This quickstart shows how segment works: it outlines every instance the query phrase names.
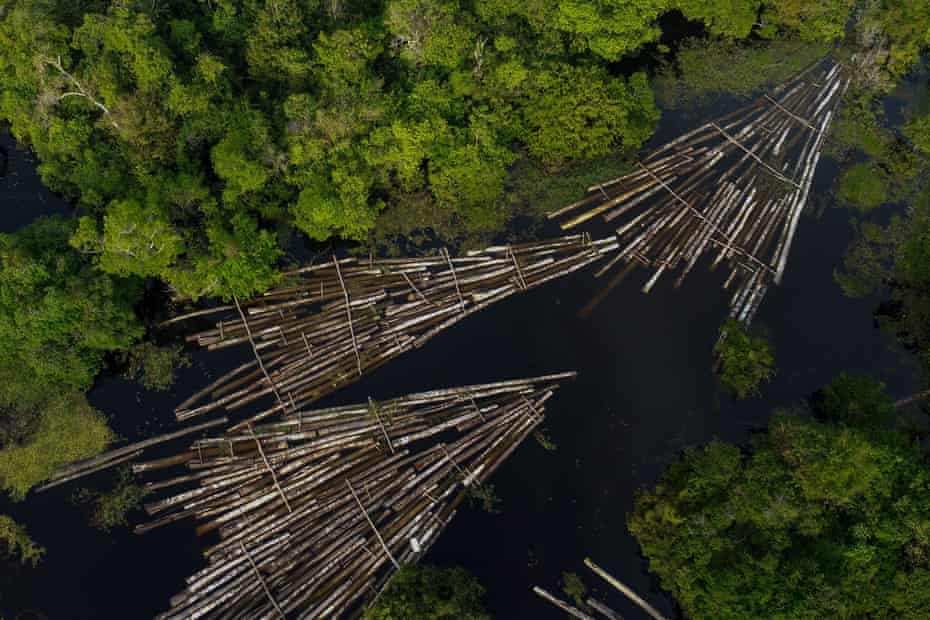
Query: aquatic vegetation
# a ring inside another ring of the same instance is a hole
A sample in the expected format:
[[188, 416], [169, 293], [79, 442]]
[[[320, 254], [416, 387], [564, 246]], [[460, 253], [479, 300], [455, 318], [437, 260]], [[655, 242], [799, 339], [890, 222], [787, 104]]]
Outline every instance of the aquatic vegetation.
[[760, 386], [771, 379], [775, 372], [775, 361], [771, 344], [763, 337], [752, 335], [743, 323], [730, 319], [721, 329], [721, 335], [713, 350], [717, 366], [717, 372], [721, 385], [736, 398], [742, 399], [759, 394]]
[[93, 526], [106, 532], [118, 527], [128, 526], [130, 513], [141, 508], [143, 498], [149, 493], [146, 489], [133, 481], [132, 473], [127, 467], [118, 471], [114, 486], [105, 491], [82, 489], [75, 495], [75, 501], [80, 504], [90, 504], [93, 509], [90, 521]]
[[166, 390], [172, 386], [175, 380], [177, 370], [185, 367], [189, 367], [191, 363], [189, 357], [184, 353], [182, 345], [173, 345], [159, 346], [151, 342], [142, 342], [135, 345], [124, 354], [126, 366], [125, 376], [131, 379], [139, 379], [144, 388], [151, 390]]
[[18, 559], [21, 563], [36, 566], [45, 553], [45, 549], [34, 542], [24, 527], [8, 516], [0, 514], [0, 541], [8, 554]]
[[709, 99], [722, 95], [749, 97], [787, 80], [826, 54], [829, 47], [822, 43], [802, 41], [788, 38], [742, 44], [714, 38], [684, 40], [674, 57], [674, 63], [665, 67], [653, 81], [656, 98], [663, 108], [684, 110], [688, 107], [707, 103]]
[[587, 588], [581, 578], [577, 573], [569, 572], [562, 572], [562, 591], [580, 608], [585, 609], [587, 606], [585, 602], [587, 595]]

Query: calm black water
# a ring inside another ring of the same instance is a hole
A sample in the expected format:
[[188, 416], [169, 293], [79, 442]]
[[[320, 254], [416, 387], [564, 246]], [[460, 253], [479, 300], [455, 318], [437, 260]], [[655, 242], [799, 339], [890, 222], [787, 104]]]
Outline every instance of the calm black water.
[[[676, 614], [671, 601], [657, 587], [624, 524], [637, 488], [652, 484], [682, 449], [718, 438], [743, 444], [753, 430], [763, 428], [773, 408], [797, 404], [841, 371], [871, 374], [886, 382], [892, 395], [909, 394], [919, 386], [917, 368], [873, 323], [877, 299], [850, 300], [843, 296], [831, 277], [853, 235], [849, 212], [831, 207], [828, 192], [838, 167], [828, 160], [817, 173], [815, 205], [803, 219], [783, 285], [769, 292], [755, 322], [767, 331], [776, 349], [779, 373], [758, 399], [736, 403], [718, 389], [711, 371], [711, 350], [728, 306], [720, 285], [725, 274], [696, 269], [682, 288], [675, 291], [667, 280], [646, 297], [638, 291], [646, 275], [636, 274], [619, 287], [584, 321], [577, 313], [604, 284], [586, 272], [548, 285], [483, 312], [320, 404], [387, 398], [415, 391], [573, 369], [581, 374], [549, 403], [547, 429], [559, 448], [549, 453], [530, 440], [491, 479], [502, 501], [500, 514], [491, 515], [465, 507], [428, 556], [429, 563], [465, 566], [487, 586], [488, 609], [496, 619], [554, 619], [564, 617], [530, 593], [534, 584], [557, 592], [562, 571], [577, 571], [597, 595], [629, 619], [645, 618], [643, 613], [598, 583], [581, 563], [587, 555], [635, 589], [671, 618]], [[14, 504], [0, 498], [0, 510], [25, 523], [33, 536], [49, 553], [37, 569], [4, 566], [0, 579], [0, 615], [7, 618], [100, 619], [147, 618], [164, 609], [186, 575], [199, 566], [199, 544], [186, 522], [138, 538], [125, 530], [104, 534], [88, 527], [86, 514], [69, 500], [75, 489], [67, 487]], [[91, 402], [111, 417], [114, 427], [129, 439], [167, 427], [173, 406], [207, 381], [209, 375], [239, 362], [231, 355], [220, 360], [195, 352], [193, 368], [185, 370], [170, 394], [145, 392], [135, 384], [116, 377], [102, 378], [90, 393]], [[9, 163], [0, 183], [0, 230], [13, 230], [41, 214], [70, 212], [68, 205], [40, 186], [32, 157], [7, 138], [0, 138]], [[711, 112], [663, 118], [656, 144], [693, 125], [699, 116], [723, 112], [735, 102], [718, 102]], [[894, 115], [926, 88], [926, 74], [911, 80], [886, 103]]]

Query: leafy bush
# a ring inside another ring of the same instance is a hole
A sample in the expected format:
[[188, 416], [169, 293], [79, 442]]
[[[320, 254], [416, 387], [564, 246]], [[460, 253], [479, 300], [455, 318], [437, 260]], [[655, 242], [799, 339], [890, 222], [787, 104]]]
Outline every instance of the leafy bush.
[[36, 544], [26, 532], [25, 528], [6, 515], [0, 515], [0, 542], [6, 547], [6, 551], [11, 555], [18, 558], [21, 563], [36, 566], [45, 553], [45, 549]]
[[364, 620], [491, 620], [483, 609], [482, 600], [484, 589], [473, 576], [462, 568], [446, 568], [405, 566], [392, 578], [388, 587], [375, 606], [364, 613]]
[[177, 345], [159, 346], [151, 342], [142, 342], [132, 347], [124, 356], [127, 366], [124, 374], [131, 379], [139, 378], [144, 388], [151, 390], [167, 390], [174, 382], [177, 369], [190, 366], [190, 360], [187, 355], [183, 353], [183, 346]]
[[883, 172], [872, 165], [865, 163], [860, 163], [846, 169], [840, 177], [837, 195], [842, 202], [861, 210], [866, 211], [881, 205], [893, 199], [893, 195]]
[[735, 320], [729, 320], [721, 330], [720, 337], [714, 348], [714, 352], [720, 381], [723, 387], [735, 397], [741, 399], [758, 394], [761, 384], [770, 380], [774, 374], [775, 362], [771, 346], [768, 341], [761, 337], [751, 335], [744, 324]]

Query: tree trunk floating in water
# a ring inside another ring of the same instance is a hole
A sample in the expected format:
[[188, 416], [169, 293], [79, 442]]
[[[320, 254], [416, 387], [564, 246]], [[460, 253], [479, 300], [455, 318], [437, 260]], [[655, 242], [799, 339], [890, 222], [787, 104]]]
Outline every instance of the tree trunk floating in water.
[[653, 151], [637, 164], [637, 169], [627, 175], [590, 187], [588, 197], [549, 214], [550, 219], [575, 214], [560, 225], [569, 230], [601, 215], [606, 222], [623, 221], [615, 231], [621, 250], [611, 263], [625, 260], [630, 266], [639, 262], [656, 269], [642, 289], [647, 294], [666, 270], [682, 268], [676, 283], [678, 287], [703, 254], [717, 250], [712, 269], [725, 260], [732, 270], [723, 287], [739, 282], [730, 302], [731, 317], [749, 324], [770, 285], [781, 281], [802, 210], [806, 204], [828, 131], [850, 81], [845, 68], [830, 61], [820, 61], [797, 77], [745, 107], [691, 131]]
[[[166, 477], [146, 485], [163, 496], [144, 505], [152, 520], [135, 528], [138, 534], [186, 518], [198, 520], [198, 534], [218, 533], [220, 541], [204, 551], [207, 566], [189, 577], [184, 591], [172, 598], [171, 608], [159, 618], [220, 617], [342, 617], [372, 601], [398, 567], [419, 561], [455, 514], [470, 488], [479, 487], [543, 421], [546, 402], [561, 383], [575, 376], [570, 373], [431, 391], [379, 402], [372, 401], [312, 411], [300, 411], [276, 421], [195, 441], [190, 447], [173, 456], [134, 466], [134, 472]], [[180, 465], [186, 469], [180, 476], [174, 470]]]
[[[588, 558], [583, 561], [587, 567], [600, 577], [606, 581], [655, 620], [668, 620], [662, 614], [628, 587]], [[535, 593], [545, 600], [559, 608], [570, 616], [583, 620], [596, 620], [594, 617], [559, 599], [536, 585], [533, 589]], [[602, 602], [589, 597], [585, 602], [591, 608], [610, 620], [622, 620], [622, 616]]]

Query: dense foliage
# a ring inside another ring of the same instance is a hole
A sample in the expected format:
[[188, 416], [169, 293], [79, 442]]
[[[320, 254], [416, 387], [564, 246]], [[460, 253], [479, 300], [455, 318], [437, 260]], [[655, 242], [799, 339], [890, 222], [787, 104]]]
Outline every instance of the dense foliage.
[[729, 40], [786, 33], [811, 41], [830, 41], [841, 36], [852, 0], [829, 0], [815, 8], [793, 0], [742, 0], [728, 4], [701, 0], [545, 0], [537, 3], [441, 0], [392, 0], [374, 3], [310, 0], [221, 0], [197, 2], [2, 0], [0, 4], [0, 118], [10, 120], [14, 134], [37, 151], [44, 181], [73, 199], [86, 211], [70, 242], [91, 255], [102, 272], [122, 276], [159, 276], [185, 295], [248, 296], [272, 285], [287, 232], [295, 228], [314, 240], [367, 238], [383, 209], [418, 203], [418, 227], [444, 226], [451, 217], [466, 229], [494, 229], [507, 219], [509, 166], [527, 159], [549, 170], [625, 148], [636, 148], [650, 135], [659, 115], [644, 73], [621, 76], [609, 65], [659, 41], [659, 19], [673, 10], [704, 24], [708, 32]]
[[35, 566], [44, 555], [45, 550], [34, 542], [23, 526], [18, 523], [8, 516], [0, 514], [0, 545], [5, 552], [22, 563]]
[[749, 454], [730, 444], [715, 442], [703, 449], [689, 451], [667, 470], [659, 485], [639, 495], [628, 524], [665, 588], [674, 595], [689, 618], [700, 619], [898, 618], [902, 620], [924, 618], [930, 605], [930, 474], [917, 449], [890, 431], [868, 430], [776, 414], [766, 433], [756, 438]]
[[892, 400], [885, 390], [885, 386], [873, 378], [842, 373], [815, 396], [814, 403], [814, 410], [830, 422], [863, 429], [877, 430], [887, 427], [893, 416], [895, 408]]
[[392, 579], [389, 585], [374, 607], [365, 611], [364, 620], [489, 620], [490, 616], [485, 613], [482, 603], [484, 589], [471, 573], [459, 568], [445, 568], [404, 566]]
[[926, 372], [930, 372], [930, 186], [910, 200], [910, 208], [905, 214], [892, 216], [887, 225], [863, 221], [858, 227], [859, 235], [844, 259], [844, 270], [835, 275], [846, 294], [853, 296], [862, 296], [886, 289], [890, 298], [879, 310], [877, 314], [881, 325], [896, 336], [908, 347], [918, 354]]
[[[140, 287], [100, 273], [68, 246], [68, 239], [74, 228], [72, 222], [58, 218], [42, 218], [14, 234], [0, 234], [0, 364], [3, 374], [16, 374], [21, 382], [39, 390], [41, 386], [82, 390], [88, 388], [102, 365], [105, 352], [128, 347], [142, 332], [132, 307], [139, 297]], [[4, 385], [0, 391], [6, 396], [18, 386]], [[2, 398], [9, 403], [14, 398]]]
[[141, 293], [139, 282], [117, 278], [100, 272], [68, 244], [75, 223], [59, 218], [43, 218], [13, 234], [0, 234], [0, 485], [17, 498], [22, 498], [30, 487], [47, 477], [56, 468], [75, 459], [91, 456], [104, 448], [113, 437], [102, 415], [88, 405], [82, 392], [90, 387], [102, 366], [106, 352], [126, 348], [143, 332], [132, 307]]
[[771, 345], [764, 337], [753, 335], [743, 323], [731, 319], [722, 327], [720, 337], [714, 347], [714, 354], [718, 376], [722, 386], [736, 398], [741, 399], [758, 394], [760, 386], [774, 375], [775, 361]]

